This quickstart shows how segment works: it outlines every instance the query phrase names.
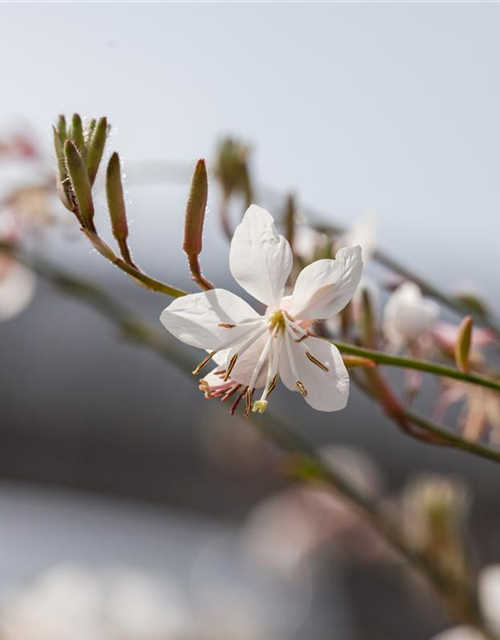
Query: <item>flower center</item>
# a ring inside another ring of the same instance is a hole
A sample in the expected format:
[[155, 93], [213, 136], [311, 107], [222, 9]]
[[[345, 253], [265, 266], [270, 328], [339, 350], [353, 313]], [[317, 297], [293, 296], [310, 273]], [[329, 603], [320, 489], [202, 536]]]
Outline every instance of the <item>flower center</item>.
[[276, 330], [276, 332], [283, 330], [286, 328], [284, 313], [282, 310], [276, 310], [272, 315], [269, 321], [269, 330], [272, 332]]

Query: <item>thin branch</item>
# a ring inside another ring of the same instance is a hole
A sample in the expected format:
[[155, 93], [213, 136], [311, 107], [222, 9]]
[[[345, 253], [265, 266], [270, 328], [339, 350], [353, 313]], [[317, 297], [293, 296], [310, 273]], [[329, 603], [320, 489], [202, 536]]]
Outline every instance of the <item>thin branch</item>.
[[429, 373], [443, 377], [455, 379], [472, 384], [489, 388], [500, 392], [500, 381], [480, 374], [466, 373], [454, 368], [429, 361], [388, 354], [378, 351], [331, 340], [330, 341], [343, 353], [365, 357], [383, 365], [423, 371]]

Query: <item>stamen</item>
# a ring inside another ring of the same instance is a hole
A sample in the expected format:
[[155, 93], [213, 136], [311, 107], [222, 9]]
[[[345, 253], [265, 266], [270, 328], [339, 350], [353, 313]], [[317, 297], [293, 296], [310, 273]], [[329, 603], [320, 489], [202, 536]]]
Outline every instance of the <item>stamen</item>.
[[230, 415], [234, 415], [235, 412], [238, 406], [242, 399], [245, 395], [247, 391], [247, 388], [244, 388], [238, 396], [231, 407], [230, 411]]
[[252, 409], [253, 412], [257, 412], [261, 414], [264, 413], [267, 408], [268, 404], [269, 403], [265, 400], [260, 399], [262, 400], [255, 401], [253, 404]]
[[298, 343], [300, 343], [308, 337], [309, 337], [307, 333], [303, 335], [302, 336], [302, 337], [298, 339], [294, 340]]
[[225, 375], [224, 377], [224, 381], [228, 381], [229, 378], [236, 364], [238, 357], [238, 353], [237, 353], [233, 355], [231, 359]]
[[306, 351], [306, 355], [309, 360], [321, 369], [326, 372], [329, 372], [329, 368], [322, 363], [318, 360], [308, 351]]
[[279, 379], [279, 375], [277, 374], [276, 374], [273, 379], [271, 383], [268, 388], [267, 392], [267, 396], [269, 396], [275, 388], [277, 384]]
[[227, 329], [235, 328], [236, 326], [235, 324], [231, 324], [221, 323], [217, 325], [222, 328], [229, 328]]
[[246, 407], [245, 409], [244, 416], [246, 419], [249, 415], [252, 407], [252, 398], [254, 390], [249, 387], [248, 387], [246, 391]]
[[255, 336], [256, 329], [251, 325], [265, 323], [267, 316], [257, 317], [242, 321], [239, 325], [249, 325], [249, 329], [237, 338], [232, 340], [213, 351], [200, 363], [192, 373], [196, 376], [201, 370], [219, 350], [232, 348], [239, 343], [250, 334], [254, 333], [254, 337], [250, 338], [250, 343], [266, 331], [267, 327], [265, 327]]
[[299, 391], [303, 397], [305, 397], [309, 394], [308, 393], [303, 384], [298, 380], [296, 380], [296, 385]]
[[197, 375], [206, 365], [213, 357], [217, 352], [217, 350], [213, 350], [196, 368], [192, 372], [193, 375]]

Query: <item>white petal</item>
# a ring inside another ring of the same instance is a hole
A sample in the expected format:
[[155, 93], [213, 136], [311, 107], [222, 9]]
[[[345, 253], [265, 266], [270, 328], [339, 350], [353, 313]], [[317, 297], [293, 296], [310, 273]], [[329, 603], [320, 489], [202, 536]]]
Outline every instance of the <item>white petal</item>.
[[[301, 343], [291, 342], [293, 355], [299, 379], [307, 391], [306, 402], [315, 409], [321, 411], [335, 411], [343, 409], [346, 405], [349, 392], [349, 376], [339, 351], [333, 344], [319, 338], [309, 337]], [[280, 366], [280, 376], [286, 387], [293, 391], [298, 391], [296, 384], [296, 378], [293, 372], [286, 348], [282, 348]], [[308, 359], [306, 351], [328, 368], [328, 372], [324, 371]]]
[[364, 259], [366, 263], [372, 259], [376, 249], [376, 222], [373, 214], [369, 213], [357, 219], [348, 231], [340, 239], [339, 247], [357, 245], [361, 246]]
[[479, 576], [479, 597], [482, 608], [487, 620], [491, 626], [495, 633], [500, 633], [500, 564], [491, 564], [482, 569]]
[[[218, 349], [240, 337], [249, 330], [250, 326], [241, 323], [246, 320], [259, 319], [259, 314], [243, 300], [230, 292], [220, 289], [213, 289], [208, 291], [184, 296], [176, 299], [162, 312], [160, 319], [167, 330], [184, 343], [196, 347], [211, 350]], [[220, 327], [221, 324], [236, 324], [234, 328]]]
[[486, 640], [485, 636], [473, 627], [463, 625], [451, 628], [433, 637], [431, 640]]
[[272, 216], [265, 210], [255, 205], [251, 205], [246, 212], [241, 223], [235, 230], [230, 249], [230, 269], [235, 280], [251, 295], [273, 309], [277, 309], [281, 300], [286, 282], [292, 267], [292, 253], [287, 240], [276, 232]]
[[8, 260], [8, 262], [0, 264], [0, 320], [2, 321], [10, 319], [22, 312], [30, 303], [34, 295], [36, 283], [36, 277], [32, 271], [15, 261], [0, 256], [0, 261]]
[[352, 298], [360, 282], [363, 266], [360, 246], [339, 249], [337, 253], [335, 260], [319, 260], [304, 268], [300, 273], [296, 282], [289, 309], [290, 314], [295, 318], [302, 320], [328, 319], [340, 312]]
[[406, 282], [399, 286], [389, 299], [384, 310], [383, 328], [386, 339], [395, 346], [399, 346], [418, 337], [433, 328], [438, 317], [440, 309], [438, 304], [431, 300], [423, 297], [418, 286], [412, 282]]

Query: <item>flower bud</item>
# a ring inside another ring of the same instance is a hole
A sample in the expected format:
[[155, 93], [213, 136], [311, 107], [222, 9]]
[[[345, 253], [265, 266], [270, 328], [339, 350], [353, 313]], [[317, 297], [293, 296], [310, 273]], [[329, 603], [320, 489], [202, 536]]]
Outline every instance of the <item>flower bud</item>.
[[54, 150], [56, 155], [58, 172], [57, 191], [60, 199], [64, 206], [71, 211], [72, 209], [68, 192], [69, 188], [68, 176], [67, 172], [66, 161], [64, 153], [64, 143], [60, 133], [61, 129], [53, 127]]
[[451, 478], [429, 475], [414, 479], [404, 490], [403, 499], [404, 517], [403, 521], [408, 528], [407, 534], [414, 545], [420, 550], [428, 555], [454, 575], [458, 582], [467, 581], [468, 576], [467, 555], [464, 540], [465, 524], [470, 502], [469, 493], [462, 483]]
[[208, 193], [208, 179], [205, 161], [201, 158], [197, 163], [193, 174], [186, 210], [185, 221], [183, 249], [187, 256], [196, 256], [200, 254], [202, 250], [202, 239], [204, 222]]
[[454, 351], [457, 367], [463, 372], [469, 372], [469, 357], [473, 324], [473, 320], [471, 316], [466, 316], [462, 321], [460, 325]]
[[104, 150], [109, 129], [108, 126], [107, 120], [104, 116], [93, 126], [89, 124], [88, 135], [87, 158], [87, 166], [90, 183], [93, 184], [94, 182], [100, 165]]
[[75, 212], [83, 227], [93, 228], [93, 222], [94, 210], [91, 190], [91, 186], [86, 165], [80, 153], [75, 145], [71, 140], [67, 140], [64, 147], [64, 152], [67, 171], [69, 176], [74, 197], [77, 209]]
[[226, 138], [220, 142], [217, 152], [216, 169], [216, 175], [222, 186], [226, 199], [235, 194], [243, 194], [247, 208], [253, 202], [253, 192], [248, 165], [248, 160], [250, 153], [250, 148], [239, 141], [231, 138]]
[[79, 114], [75, 113], [72, 118], [70, 131], [68, 138], [73, 141], [78, 149], [83, 158], [86, 154], [86, 148], [82, 120]]
[[377, 325], [373, 291], [370, 287], [364, 286], [360, 292], [360, 305], [359, 309], [360, 313], [360, 327], [363, 343], [367, 347], [376, 347]]
[[359, 356], [349, 355], [342, 354], [342, 358], [346, 367], [349, 368], [356, 367], [373, 368], [377, 366], [377, 363], [373, 360], [363, 357]]
[[128, 228], [121, 176], [121, 170], [119, 157], [116, 151], [111, 157], [107, 166], [106, 181], [106, 191], [107, 201], [112, 227], [113, 235], [118, 241], [125, 240], [128, 235]]

